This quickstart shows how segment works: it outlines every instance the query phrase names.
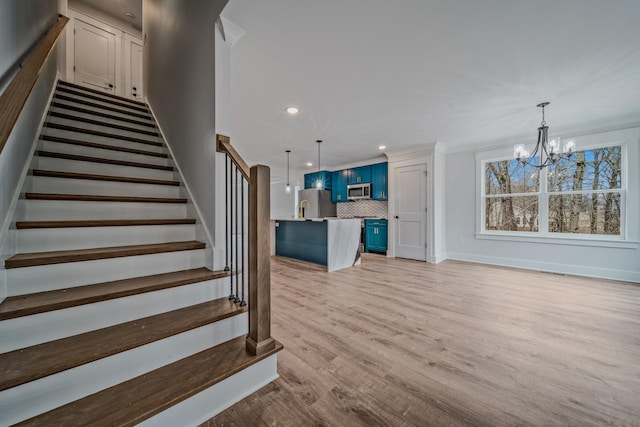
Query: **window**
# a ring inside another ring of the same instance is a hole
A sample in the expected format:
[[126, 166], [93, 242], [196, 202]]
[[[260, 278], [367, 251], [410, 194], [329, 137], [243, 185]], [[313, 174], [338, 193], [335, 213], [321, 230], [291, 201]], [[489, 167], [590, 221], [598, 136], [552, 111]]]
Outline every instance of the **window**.
[[524, 166], [514, 159], [482, 160], [482, 204], [483, 218], [482, 231], [488, 233], [516, 234], [552, 237], [566, 235], [623, 237], [623, 210], [625, 195], [623, 166], [624, 146], [619, 144], [579, 150], [569, 159], [561, 159], [557, 163], [539, 171], [533, 166]]

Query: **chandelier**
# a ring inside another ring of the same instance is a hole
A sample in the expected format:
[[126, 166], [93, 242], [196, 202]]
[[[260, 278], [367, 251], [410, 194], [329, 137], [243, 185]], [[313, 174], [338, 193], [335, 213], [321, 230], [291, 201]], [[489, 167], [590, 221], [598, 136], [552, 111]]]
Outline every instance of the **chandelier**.
[[531, 153], [526, 149], [524, 144], [518, 144], [514, 146], [514, 155], [515, 159], [524, 165], [529, 165], [540, 170], [555, 163], [562, 158], [570, 159], [576, 147], [574, 139], [565, 141], [561, 149], [561, 140], [558, 138], [548, 139], [548, 127], [545, 120], [544, 109], [551, 102], [542, 102], [536, 106], [542, 108], [542, 118], [541, 125], [538, 129], [538, 139], [535, 148]]

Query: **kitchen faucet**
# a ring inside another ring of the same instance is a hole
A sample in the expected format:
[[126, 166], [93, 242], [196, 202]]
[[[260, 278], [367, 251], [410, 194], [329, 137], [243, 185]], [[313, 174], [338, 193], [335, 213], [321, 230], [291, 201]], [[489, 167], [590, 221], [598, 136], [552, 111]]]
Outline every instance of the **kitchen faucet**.
[[310, 207], [309, 201], [305, 199], [305, 200], [300, 201], [299, 206], [298, 218], [304, 218], [304, 204], [306, 201], [306, 206], [307, 208]]

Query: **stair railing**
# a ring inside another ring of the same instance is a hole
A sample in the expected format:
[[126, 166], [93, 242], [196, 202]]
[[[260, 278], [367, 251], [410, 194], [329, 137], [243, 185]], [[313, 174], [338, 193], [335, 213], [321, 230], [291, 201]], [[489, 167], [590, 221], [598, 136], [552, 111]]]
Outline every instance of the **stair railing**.
[[57, 21], [31, 50], [25, 60], [20, 66], [20, 68], [5, 90], [0, 96], [0, 110], [2, 113], [2, 120], [0, 120], [0, 154], [8, 140], [11, 133], [47, 61], [58, 41], [69, 18], [60, 14]]
[[[263, 165], [248, 166], [231, 144], [229, 136], [217, 135], [216, 151], [225, 154], [225, 231], [226, 243], [225, 254], [226, 270], [230, 272], [230, 288], [229, 299], [244, 306], [248, 303], [249, 319], [249, 331], [246, 341], [247, 351], [255, 356], [274, 349], [276, 342], [271, 336], [270, 307], [270, 169]], [[248, 284], [248, 302], [245, 297], [245, 285]]]

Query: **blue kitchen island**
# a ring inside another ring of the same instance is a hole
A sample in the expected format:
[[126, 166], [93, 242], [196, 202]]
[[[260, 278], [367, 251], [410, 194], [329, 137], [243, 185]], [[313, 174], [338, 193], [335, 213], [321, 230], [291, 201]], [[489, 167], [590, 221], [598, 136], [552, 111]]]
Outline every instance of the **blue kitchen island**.
[[275, 220], [275, 251], [276, 255], [292, 258], [327, 266], [327, 270], [330, 272], [360, 264], [360, 245], [361, 221], [356, 219], [323, 218], [325, 219], [287, 220]]

